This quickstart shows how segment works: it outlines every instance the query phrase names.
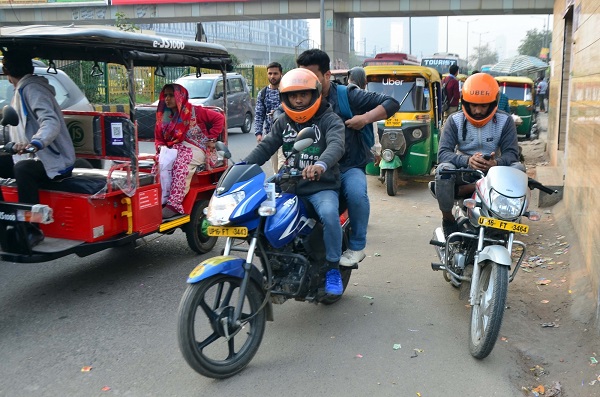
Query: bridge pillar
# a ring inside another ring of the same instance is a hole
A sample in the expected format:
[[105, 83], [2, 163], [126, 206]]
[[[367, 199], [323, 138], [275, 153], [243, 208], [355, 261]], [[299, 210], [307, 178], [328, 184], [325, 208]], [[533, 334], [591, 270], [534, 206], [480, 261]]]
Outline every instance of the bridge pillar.
[[325, 10], [325, 45], [321, 48], [330, 56], [331, 62], [330, 68], [334, 69], [342, 69], [348, 67], [349, 57], [349, 18], [334, 14], [334, 10]]

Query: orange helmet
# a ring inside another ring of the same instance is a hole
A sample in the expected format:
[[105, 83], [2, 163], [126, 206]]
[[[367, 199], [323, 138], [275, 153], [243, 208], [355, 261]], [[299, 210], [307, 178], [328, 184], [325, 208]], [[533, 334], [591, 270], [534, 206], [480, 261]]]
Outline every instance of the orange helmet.
[[[462, 108], [466, 118], [470, 123], [479, 128], [487, 124], [494, 116], [497, 110], [498, 102], [500, 94], [497, 81], [490, 75], [486, 73], [477, 73], [467, 78], [463, 85], [462, 89], [461, 98]], [[488, 104], [490, 105], [487, 112], [483, 118], [475, 119], [471, 111], [469, 104], [477, 104], [481, 105]]]
[[[298, 68], [288, 71], [282, 78], [279, 87], [282, 107], [289, 118], [298, 123], [304, 123], [311, 119], [316, 113], [320, 106], [321, 102], [321, 98], [322, 86], [316, 75], [310, 70], [302, 68]], [[289, 101], [288, 94], [294, 92], [300, 91], [312, 91], [312, 97], [309, 105], [301, 109], [296, 109], [292, 107]]]

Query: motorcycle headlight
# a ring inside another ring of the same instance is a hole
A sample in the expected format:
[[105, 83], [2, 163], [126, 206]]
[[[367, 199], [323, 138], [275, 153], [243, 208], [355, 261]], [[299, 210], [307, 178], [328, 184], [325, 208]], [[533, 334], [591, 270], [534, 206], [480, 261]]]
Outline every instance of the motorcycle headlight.
[[492, 189], [490, 193], [490, 201], [491, 203], [490, 210], [494, 213], [500, 218], [508, 220], [510, 219], [514, 219], [521, 215], [521, 212], [525, 201], [525, 197], [512, 198], [502, 195], [496, 191]]
[[212, 225], [217, 226], [222, 226], [230, 223], [229, 218], [232, 213], [240, 202], [245, 198], [245, 194], [242, 190], [231, 194], [218, 197], [214, 195], [211, 199], [208, 208], [207, 206], [206, 217], [207, 221]]
[[381, 155], [384, 161], [390, 162], [394, 159], [395, 155], [393, 151], [389, 149], [385, 149], [382, 153]]

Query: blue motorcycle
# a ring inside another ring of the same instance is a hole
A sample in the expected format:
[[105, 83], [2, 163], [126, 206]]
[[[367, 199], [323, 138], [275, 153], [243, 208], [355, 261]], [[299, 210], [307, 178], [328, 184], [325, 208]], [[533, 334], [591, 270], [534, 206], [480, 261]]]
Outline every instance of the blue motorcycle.
[[[206, 211], [208, 236], [227, 237], [222, 255], [201, 262], [190, 274], [187, 281], [188, 285], [180, 303], [178, 315], [178, 337], [180, 349], [188, 364], [197, 372], [210, 378], [227, 378], [241, 371], [251, 360], [257, 351], [262, 339], [267, 321], [273, 321], [272, 304], [281, 304], [289, 299], [327, 304], [336, 303], [342, 297], [324, 294], [324, 276], [325, 250], [323, 242], [323, 229], [311, 208], [296, 195], [287, 192], [302, 175], [298, 169], [288, 165], [297, 154], [311, 145], [314, 139], [314, 130], [309, 127], [299, 132], [292, 153], [278, 174], [268, 179], [259, 165], [234, 164], [221, 179]], [[347, 246], [349, 227], [347, 209], [340, 216], [343, 232], [343, 250]], [[354, 266], [340, 268], [345, 291]], [[230, 254], [234, 252], [245, 252], [245, 259]]]

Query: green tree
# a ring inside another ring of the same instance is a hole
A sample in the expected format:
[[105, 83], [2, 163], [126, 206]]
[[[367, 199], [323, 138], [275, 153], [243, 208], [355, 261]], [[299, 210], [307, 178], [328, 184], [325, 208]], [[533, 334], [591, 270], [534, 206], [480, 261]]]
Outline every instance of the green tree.
[[475, 47], [474, 54], [469, 56], [469, 64], [471, 70], [481, 70], [482, 65], [490, 64], [494, 64], [498, 62], [498, 54], [489, 47], [489, 43], [481, 46]]
[[116, 18], [115, 25], [120, 31], [134, 32], [138, 29], [141, 33], [141, 28], [138, 26], [130, 22], [125, 13], [121, 12], [116, 12], [115, 15]]
[[552, 38], [552, 31], [539, 31], [536, 29], [534, 29], [527, 31], [525, 38], [522, 39], [518, 49], [519, 55], [527, 55], [535, 57], [539, 57], [541, 49], [544, 47], [549, 48]]

